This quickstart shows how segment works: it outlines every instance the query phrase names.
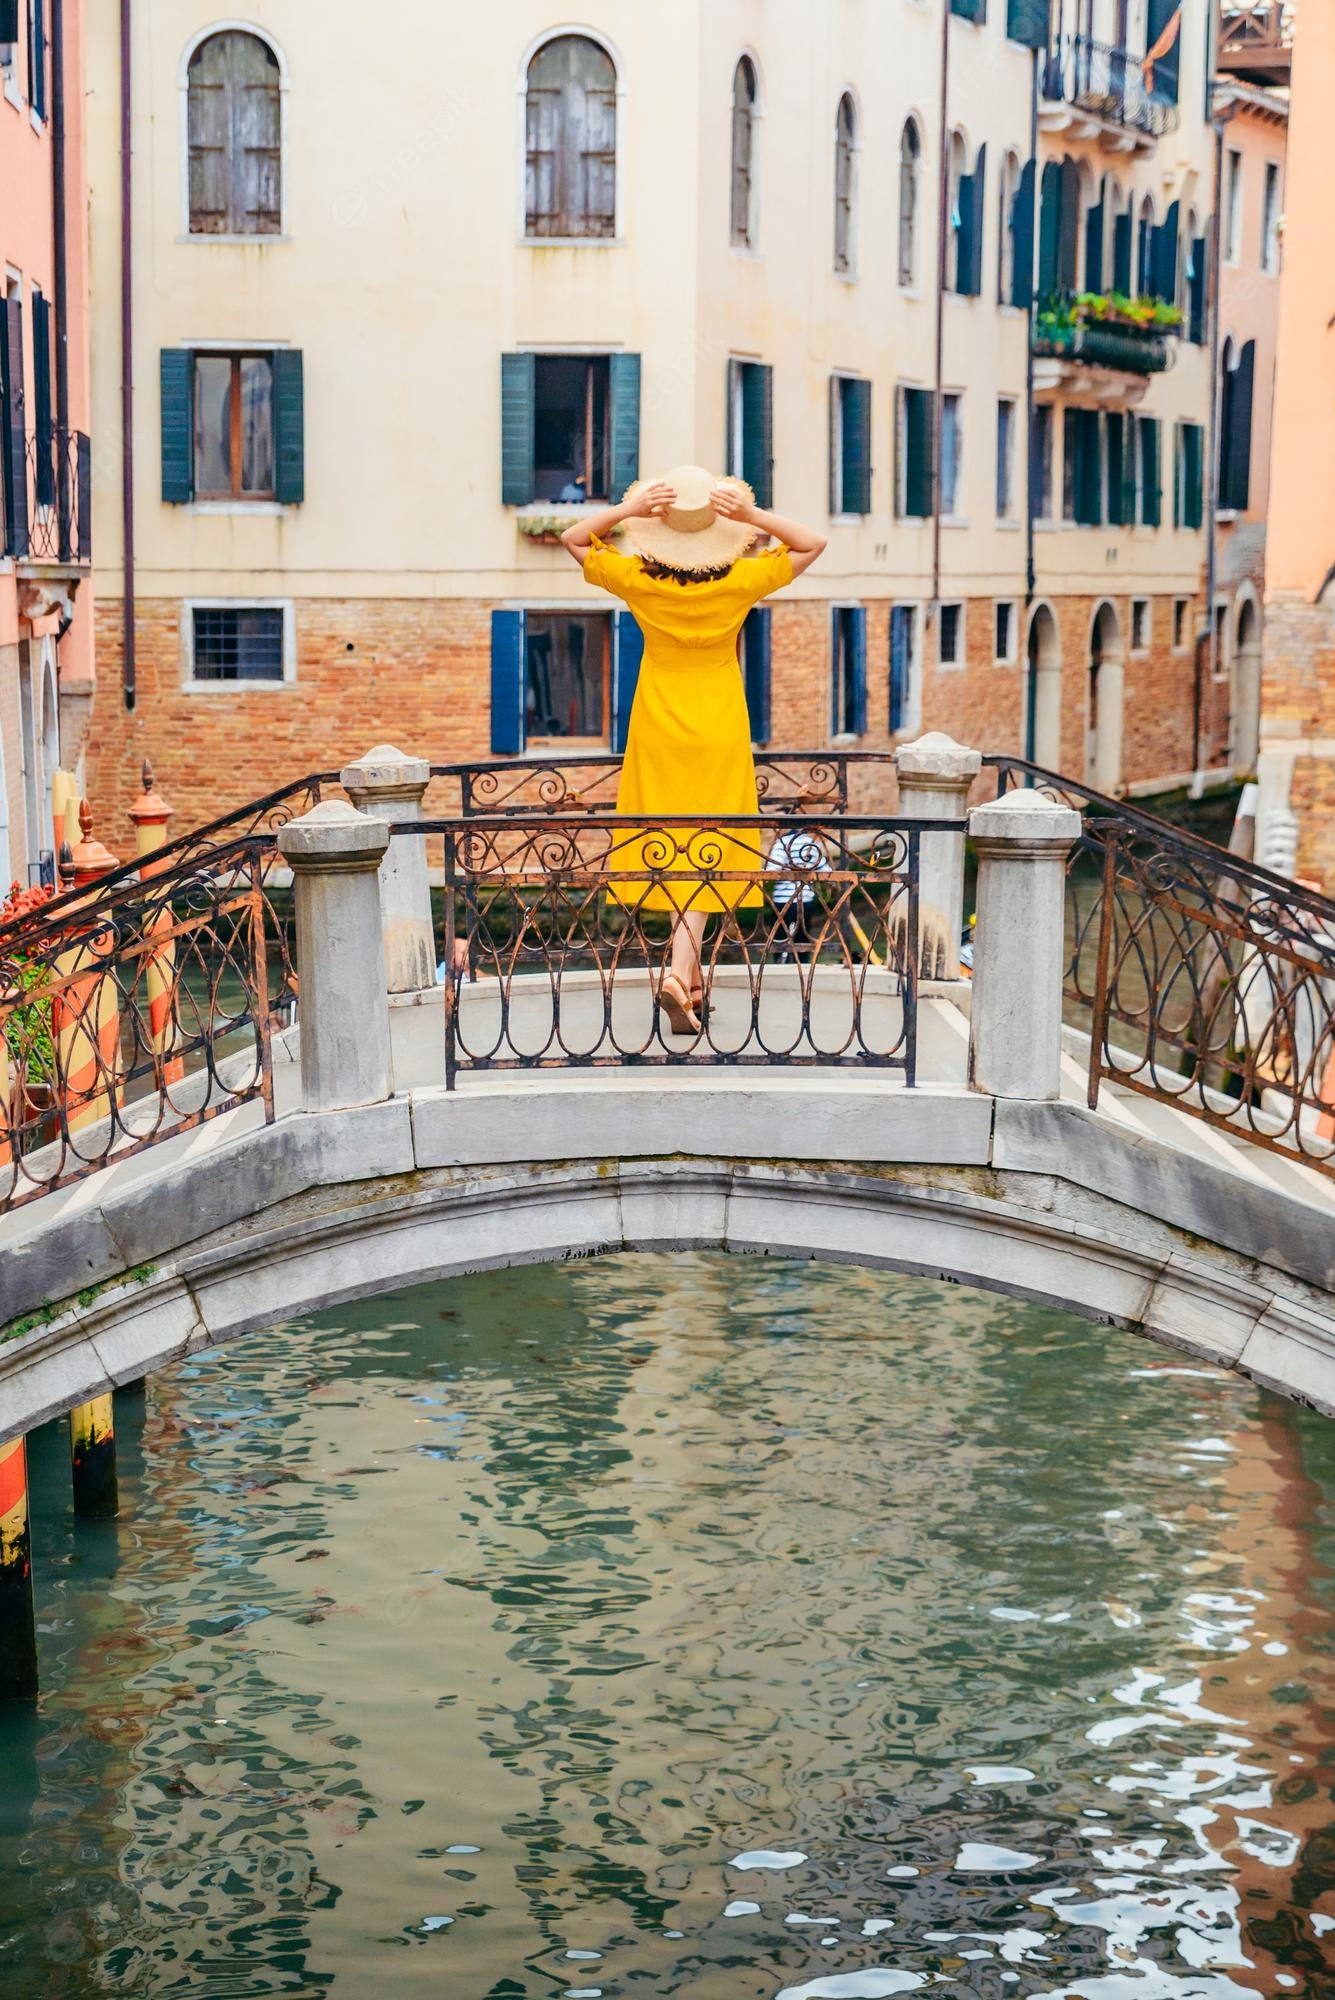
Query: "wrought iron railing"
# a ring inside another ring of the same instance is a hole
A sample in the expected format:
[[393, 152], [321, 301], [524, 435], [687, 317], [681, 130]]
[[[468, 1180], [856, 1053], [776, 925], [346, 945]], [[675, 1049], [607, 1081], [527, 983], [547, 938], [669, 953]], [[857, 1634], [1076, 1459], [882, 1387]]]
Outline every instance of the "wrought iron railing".
[[[623, 760], [621, 753], [590, 753], [575, 759], [509, 758], [432, 767], [432, 778], [458, 785], [459, 808], [464, 817], [613, 812]], [[850, 772], [860, 764], [883, 764], [893, 778], [893, 763], [889, 752], [796, 751], [758, 753], [755, 758], [758, 798], [766, 808], [801, 794], [813, 805], [839, 814], [848, 810]]]
[[1175, 351], [1164, 334], [1090, 321], [1044, 325], [1041, 315], [1033, 331], [1033, 353], [1138, 375], [1148, 375], [1168, 370]]
[[[910, 1087], [916, 1079], [919, 841], [926, 822], [838, 816], [691, 818], [655, 826], [580, 808], [552, 818], [513, 814], [395, 829], [441, 837], [446, 861], [440, 956], [445, 972], [446, 1083], [451, 1089], [461, 1071], [519, 1068], [687, 1064], [759, 1065], [846, 1064], [899, 1069]], [[704, 919], [697, 1028], [674, 1035], [660, 990], [677, 921], [692, 912]]]
[[1179, 107], [1165, 95], [1146, 86], [1144, 61], [1125, 48], [1108, 45], [1081, 34], [1059, 36], [1051, 47], [1042, 68], [1042, 94], [1049, 102], [1064, 102], [1113, 123], [1158, 138], [1177, 128]]
[[0, 1209], [10, 1209], [254, 1099], [272, 1120], [271, 1035], [296, 994], [285, 917], [265, 889], [273, 836], [237, 838], [140, 881], [120, 882], [115, 891], [50, 905], [18, 935], [0, 939]]
[[1165, 1101], [1249, 1141], [1335, 1174], [1335, 901], [1076, 781], [1015, 758], [991, 757], [1000, 794], [1018, 780], [1083, 811], [1082, 834], [1068, 865], [1066, 1019], [1089, 1034], [1088, 1102], [1097, 1104], [1103, 1079]]
[[22, 560], [68, 566], [87, 566], [91, 561], [92, 500], [90, 443], [85, 433], [53, 429], [42, 435], [33, 434], [26, 441], [27, 482], [27, 546], [13, 551]]

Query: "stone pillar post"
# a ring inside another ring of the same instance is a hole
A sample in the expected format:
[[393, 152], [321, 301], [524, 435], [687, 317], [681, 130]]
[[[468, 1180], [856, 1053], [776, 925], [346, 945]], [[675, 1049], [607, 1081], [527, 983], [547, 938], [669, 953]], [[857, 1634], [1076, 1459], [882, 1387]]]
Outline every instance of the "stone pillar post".
[[72, 1409], [69, 1414], [69, 1431], [74, 1510], [77, 1515], [89, 1518], [113, 1518], [119, 1511], [112, 1394], [107, 1393]]
[[[434, 986], [436, 964], [425, 841], [424, 836], [400, 836], [390, 840], [380, 871], [384, 951], [389, 993], [410, 992]], [[431, 777], [427, 761], [411, 757], [388, 745], [379, 745], [342, 770], [341, 781], [355, 809], [386, 823], [420, 820], [422, 797]]]
[[1065, 963], [1065, 862], [1081, 828], [1081, 814], [1030, 789], [1017, 789], [970, 812], [968, 823], [979, 866], [970, 1040], [970, 1081], [974, 1090], [1002, 1097], [1039, 1101], [1057, 1099], [1060, 1088], [1062, 994]]
[[394, 1093], [378, 870], [390, 838], [384, 823], [361, 814], [343, 800], [326, 800], [279, 830], [277, 846], [293, 870], [296, 906], [298, 999], [303, 1105], [307, 1111], [333, 1110], [382, 1101]]
[[964, 840], [968, 794], [981, 766], [981, 752], [964, 747], [942, 732], [929, 732], [915, 741], [898, 747], [893, 754], [899, 781], [900, 811], [906, 817], [943, 821], [943, 833], [922, 835], [920, 846], [919, 896], [922, 975], [929, 978], [954, 979], [960, 977], [959, 954], [963, 922]]
[[32, 1584], [25, 1441], [19, 1438], [0, 1445], [0, 1698], [32, 1698], [38, 1691], [37, 1660]]

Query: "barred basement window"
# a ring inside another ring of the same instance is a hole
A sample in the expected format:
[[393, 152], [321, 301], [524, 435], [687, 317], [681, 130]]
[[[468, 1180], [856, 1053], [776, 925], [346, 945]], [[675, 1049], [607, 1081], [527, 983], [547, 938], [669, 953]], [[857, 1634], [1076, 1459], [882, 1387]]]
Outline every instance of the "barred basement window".
[[281, 683], [285, 677], [285, 638], [286, 614], [283, 607], [196, 605], [191, 611], [191, 677], [195, 681]]

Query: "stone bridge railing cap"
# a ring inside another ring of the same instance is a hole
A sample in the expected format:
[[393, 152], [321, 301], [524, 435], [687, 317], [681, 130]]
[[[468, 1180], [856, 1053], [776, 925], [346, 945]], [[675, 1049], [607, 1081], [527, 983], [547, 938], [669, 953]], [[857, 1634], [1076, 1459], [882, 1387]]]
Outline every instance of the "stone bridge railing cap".
[[402, 787], [425, 786], [431, 776], [428, 760], [408, 755], [390, 744], [379, 744], [345, 767], [340, 774], [340, 781], [346, 789], [361, 792]]
[[303, 816], [293, 820], [279, 830], [277, 842], [280, 853], [294, 860], [327, 858], [331, 861], [364, 857], [379, 859], [390, 839], [387, 825], [358, 811], [345, 800], [323, 800]]
[[974, 778], [981, 768], [981, 752], [960, 744], [943, 732], [933, 731], [897, 748], [894, 759], [900, 778], [920, 778], [933, 781], [956, 782]]
[[969, 834], [975, 840], [1033, 841], [1071, 844], [1080, 834], [1082, 820], [1079, 812], [1031, 788], [1016, 788], [1007, 792], [1002, 799], [976, 807], [968, 815]]

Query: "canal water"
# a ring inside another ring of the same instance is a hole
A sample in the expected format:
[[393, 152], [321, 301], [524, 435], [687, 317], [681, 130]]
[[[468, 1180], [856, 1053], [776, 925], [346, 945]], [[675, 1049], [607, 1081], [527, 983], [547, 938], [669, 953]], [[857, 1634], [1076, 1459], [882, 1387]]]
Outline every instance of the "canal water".
[[1171, 2000], [1335, 1992], [1335, 1851], [1331, 1716], [1335, 1693], [1335, 1427], [1222, 1373], [1120, 1333], [963, 1289], [832, 1267], [705, 1256], [634, 1258], [477, 1276], [282, 1326], [164, 1373], [120, 1413], [121, 1519], [73, 1531], [62, 1437], [53, 1426], [31, 1442], [44, 1696], [0, 1718], [0, 1993], [10, 2000], [122, 1995], [241, 2000], [273, 1995], [501, 2000], [688, 1995], [715, 2000], [872, 2000], [904, 1992]]

